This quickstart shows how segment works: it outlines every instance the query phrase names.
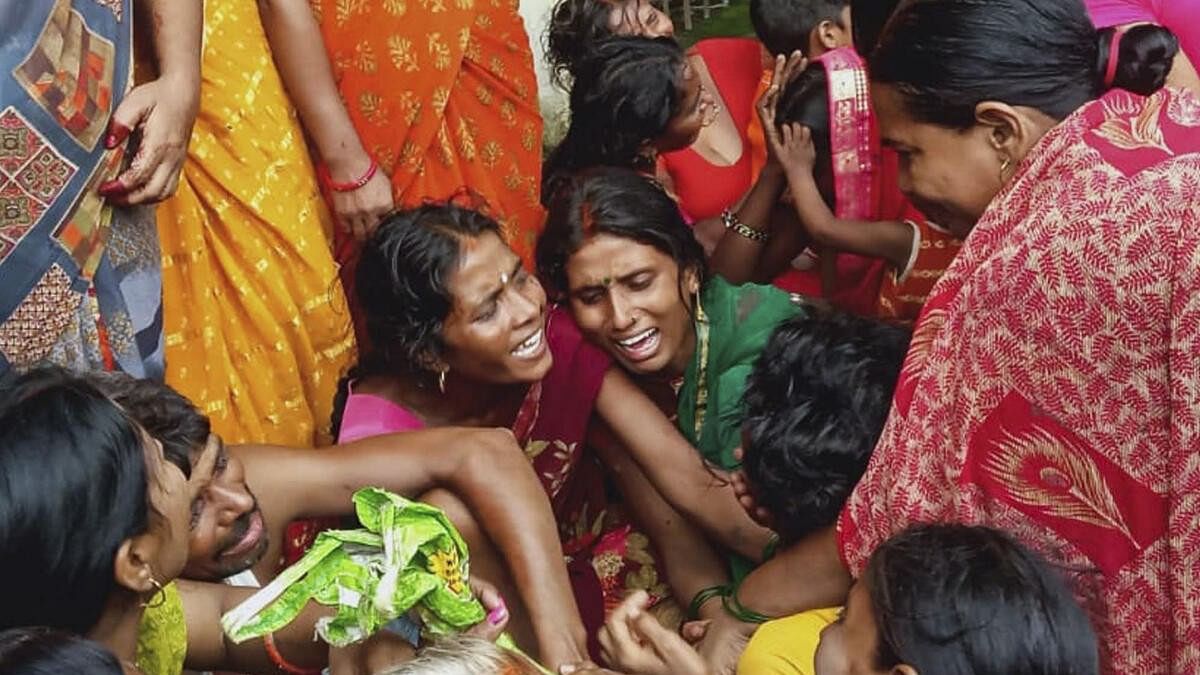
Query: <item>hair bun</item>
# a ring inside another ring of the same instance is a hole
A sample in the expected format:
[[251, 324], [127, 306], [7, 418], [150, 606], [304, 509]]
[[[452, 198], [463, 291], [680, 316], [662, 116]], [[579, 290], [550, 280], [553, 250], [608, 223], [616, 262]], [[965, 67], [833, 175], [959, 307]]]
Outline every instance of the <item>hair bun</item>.
[[1106, 79], [1110, 70], [1110, 59], [1112, 41], [1119, 38], [1116, 28], [1107, 28], [1096, 31], [1098, 52], [1096, 75], [1101, 91], [1117, 88], [1148, 96], [1163, 87], [1179, 49], [1178, 39], [1171, 31], [1161, 26], [1150, 24], [1142, 24], [1129, 28], [1120, 36], [1116, 54], [1117, 62], [1110, 81]]

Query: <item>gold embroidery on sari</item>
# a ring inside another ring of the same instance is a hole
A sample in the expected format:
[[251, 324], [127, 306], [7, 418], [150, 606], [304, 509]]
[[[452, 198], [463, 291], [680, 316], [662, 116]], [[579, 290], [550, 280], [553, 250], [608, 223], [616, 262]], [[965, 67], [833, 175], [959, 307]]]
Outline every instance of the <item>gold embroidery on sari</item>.
[[1173, 156], [1174, 152], [1166, 145], [1159, 122], [1159, 117], [1164, 101], [1163, 97], [1155, 96], [1147, 100], [1145, 106], [1133, 117], [1135, 111], [1125, 110], [1123, 105], [1106, 101], [1104, 107], [1105, 121], [1093, 132], [1119, 149], [1134, 150], [1142, 148], [1154, 148]]
[[918, 324], [913, 333], [908, 354], [902, 369], [902, 378], [915, 378], [923, 369], [934, 340], [946, 321], [946, 311], [942, 309], [930, 309]]
[[993, 452], [984, 463], [985, 470], [999, 483], [1004, 486], [1012, 499], [1026, 506], [1039, 508], [1049, 515], [1119, 532], [1138, 550], [1142, 548], [1133, 537], [1099, 468], [1084, 450], [1054, 436], [1043, 428], [1035, 426], [1017, 435], [1005, 430], [1001, 439], [995, 442]]

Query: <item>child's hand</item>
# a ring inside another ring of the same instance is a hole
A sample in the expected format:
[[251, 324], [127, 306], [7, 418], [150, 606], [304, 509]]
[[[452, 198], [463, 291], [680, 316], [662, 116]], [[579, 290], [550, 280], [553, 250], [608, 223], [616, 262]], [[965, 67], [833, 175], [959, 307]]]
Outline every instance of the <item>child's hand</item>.
[[772, 149], [788, 176], [806, 176], [811, 178], [816, 160], [816, 151], [813, 143], [811, 129], [801, 124], [793, 123], [784, 125], [776, 134], [776, 139], [769, 138], [768, 143], [775, 145]]
[[649, 596], [643, 591], [636, 591], [610, 614], [598, 637], [606, 660], [622, 671], [639, 675], [708, 675], [709, 670], [702, 657], [679, 635], [661, 626], [655, 618], [645, 611], [649, 602]]
[[800, 51], [794, 51], [790, 57], [786, 58], [782, 55], [776, 57], [771, 81], [769, 86], [757, 103], [757, 111], [767, 140], [768, 164], [779, 166], [779, 159], [774, 151], [776, 143], [771, 142], [779, 135], [776, 124], [778, 103], [783, 90], [790, 81], [807, 66], [807, 60]]

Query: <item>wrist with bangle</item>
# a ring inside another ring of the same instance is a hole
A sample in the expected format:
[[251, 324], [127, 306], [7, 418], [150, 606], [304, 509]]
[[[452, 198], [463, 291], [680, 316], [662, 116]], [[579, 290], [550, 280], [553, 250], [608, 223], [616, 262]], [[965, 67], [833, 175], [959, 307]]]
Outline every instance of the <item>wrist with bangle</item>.
[[769, 241], [771, 235], [767, 232], [757, 230], [743, 223], [731, 209], [725, 209], [720, 216], [725, 229], [731, 230], [740, 236], [753, 242], [762, 243]]
[[700, 610], [706, 603], [715, 598], [722, 598], [729, 593], [730, 585], [715, 585], [701, 590], [694, 596], [688, 608], [686, 620], [695, 620], [700, 618]]
[[371, 157], [368, 167], [357, 179], [347, 182], [342, 182], [334, 181], [327, 167], [322, 164], [319, 168], [319, 177], [323, 185], [332, 192], [337, 192], [342, 193], [355, 191], [365, 186], [375, 175], [379, 169], [377, 162]]
[[772, 620], [772, 618], [748, 608], [741, 604], [737, 596], [741, 586], [741, 581], [730, 587], [729, 592], [722, 596], [723, 607], [726, 613], [735, 619], [743, 623], [752, 624], [761, 624]]
[[264, 638], [264, 645], [268, 656], [272, 664], [281, 671], [290, 675], [321, 675], [323, 671], [317, 668], [305, 668], [294, 664], [287, 660], [279, 650], [275, 642], [273, 633], [268, 633]]

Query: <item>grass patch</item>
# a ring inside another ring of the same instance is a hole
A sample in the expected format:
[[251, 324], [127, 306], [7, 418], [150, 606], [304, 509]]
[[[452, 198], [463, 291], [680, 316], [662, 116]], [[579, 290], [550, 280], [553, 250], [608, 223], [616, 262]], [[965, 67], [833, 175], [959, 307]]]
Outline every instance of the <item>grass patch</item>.
[[682, 6], [681, 0], [673, 0], [671, 8], [676, 27], [676, 39], [686, 48], [703, 39], [713, 37], [752, 37], [754, 34], [748, 11], [748, 0], [731, 0], [729, 6], [713, 10], [710, 18], [704, 19], [702, 13], [693, 9], [693, 30], [683, 31]]

